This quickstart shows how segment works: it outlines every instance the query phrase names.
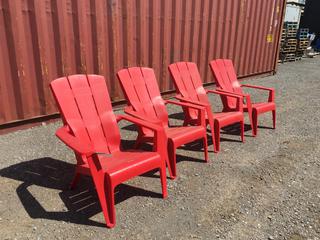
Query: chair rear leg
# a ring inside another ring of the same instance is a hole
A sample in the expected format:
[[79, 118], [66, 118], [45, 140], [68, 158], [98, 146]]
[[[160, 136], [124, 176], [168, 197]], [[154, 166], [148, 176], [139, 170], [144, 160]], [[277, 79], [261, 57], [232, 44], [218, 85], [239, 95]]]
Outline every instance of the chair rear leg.
[[256, 110], [254, 108], [252, 116], [253, 122], [253, 128], [252, 130], [253, 136], [257, 136], [258, 126], [258, 114]]
[[217, 153], [220, 151], [220, 128], [219, 123], [220, 122], [216, 121], [214, 123], [214, 137], [215, 139], [214, 152]]
[[208, 158], [208, 146], [207, 135], [205, 135], [205, 137], [203, 138], [204, 152], [205, 156], [205, 160], [207, 163], [209, 159]]
[[168, 154], [170, 167], [171, 171], [170, 176], [171, 179], [175, 179], [177, 177], [176, 160], [176, 149], [173, 143], [174, 142], [169, 141], [168, 144]]
[[161, 166], [159, 170], [160, 172], [160, 176], [161, 182], [162, 192], [163, 198], [166, 198], [168, 196], [167, 189], [166, 173], [166, 167], [164, 163], [162, 167]]
[[190, 122], [189, 119], [184, 119], [183, 126], [188, 126]]
[[141, 145], [144, 141], [143, 135], [142, 135], [139, 133], [137, 137], [136, 141], [134, 145], [134, 149], [137, 149], [141, 147]]
[[78, 171], [77, 166], [75, 172], [73, 179], [70, 184], [69, 189], [71, 190], [75, 188], [80, 179], [80, 175], [81, 175]]
[[192, 122], [190, 121], [191, 119], [187, 110], [183, 109], [185, 110], [183, 110], [185, 118], [184, 119], [183, 126], [187, 126]]
[[273, 110], [272, 113], [273, 127], [275, 130], [276, 126], [276, 110]]

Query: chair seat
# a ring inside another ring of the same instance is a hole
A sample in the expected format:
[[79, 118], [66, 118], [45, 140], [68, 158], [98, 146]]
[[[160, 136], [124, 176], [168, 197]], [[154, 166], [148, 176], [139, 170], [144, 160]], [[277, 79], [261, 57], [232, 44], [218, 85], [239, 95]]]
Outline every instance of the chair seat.
[[197, 139], [203, 138], [203, 137], [206, 133], [206, 131], [204, 127], [200, 126], [188, 126], [186, 127], [175, 127], [167, 128], [166, 131], [168, 138], [173, 141], [176, 146], [179, 146], [189, 142], [193, 141]]
[[[221, 112], [213, 113], [213, 119], [219, 122], [220, 127], [226, 126], [234, 123], [239, 122], [243, 120], [243, 113], [239, 111], [234, 111], [230, 112]], [[189, 122], [189, 123], [194, 124], [196, 123], [197, 119], [196, 117], [192, 116], [191, 115], [192, 119]], [[209, 123], [209, 121], [207, 113], [206, 114], [206, 121], [208, 125]]]
[[[260, 103], [256, 103], [252, 104], [252, 108], [255, 109], [256, 109], [257, 113], [262, 113], [270, 111], [275, 110], [276, 106], [274, 102], [264, 102]], [[245, 111], [247, 111], [247, 105], [245, 105], [244, 108]]]
[[[124, 175], [128, 179], [135, 176], [145, 172], [152, 168], [152, 166], [158, 166], [161, 159], [159, 154], [155, 152], [147, 152], [139, 150], [131, 150], [129, 151], [120, 151], [112, 153], [113, 154], [109, 156], [99, 155], [100, 163], [104, 173], [108, 173], [109, 176], [113, 177], [117, 175]], [[89, 163], [85, 163], [80, 165], [80, 169], [83, 174], [90, 175], [89, 168]]]
[[213, 113], [213, 119], [219, 122], [220, 127], [226, 126], [233, 123], [238, 122], [243, 120], [243, 113], [239, 111], [236, 111], [232, 112], [225, 112]]
[[102, 168], [104, 172], [108, 173], [109, 176], [113, 177], [117, 176], [117, 181], [121, 182], [143, 173], [149, 170], [154, 169], [154, 166], [160, 165], [161, 158], [159, 154], [155, 152], [147, 152], [139, 150], [132, 150], [128, 151], [121, 151], [115, 152], [110, 156], [99, 155], [100, 163]]
[[[206, 133], [206, 131], [204, 127], [200, 126], [182, 126], [180, 127], [171, 127], [165, 128], [166, 134], [169, 140], [173, 142], [175, 146], [179, 146], [197, 139], [203, 138], [203, 137]], [[151, 139], [153, 136], [152, 132], [149, 132], [144, 136]]]

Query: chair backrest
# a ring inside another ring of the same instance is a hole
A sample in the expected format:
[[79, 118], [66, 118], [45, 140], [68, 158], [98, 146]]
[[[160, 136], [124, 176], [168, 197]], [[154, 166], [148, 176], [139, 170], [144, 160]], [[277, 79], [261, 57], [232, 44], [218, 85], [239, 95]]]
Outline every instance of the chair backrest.
[[[234, 93], [242, 94], [242, 90], [238, 81], [235, 69], [233, 65], [232, 60], [226, 59], [218, 59], [210, 62], [210, 67], [214, 75], [217, 86], [219, 88], [226, 91]], [[235, 108], [236, 106], [236, 99], [231, 97], [221, 96], [222, 101], [225, 108], [230, 109]]]
[[161, 121], [164, 127], [168, 127], [168, 115], [163, 98], [161, 96], [157, 81], [153, 69], [144, 67], [130, 67], [132, 68], [123, 69], [118, 72], [117, 76], [119, 80], [125, 96], [128, 103], [128, 108], [147, 118], [146, 121], [151, 120]]
[[[177, 62], [169, 65], [169, 70], [173, 78], [177, 93], [182, 97], [188, 100], [193, 101], [197, 101], [206, 104], [210, 104], [208, 97], [204, 88], [202, 82], [199, 71], [196, 64], [192, 62]], [[194, 118], [197, 113], [194, 109], [189, 109], [187, 113]]]
[[120, 134], [115, 115], [114, 115], [104, 76], [92, 75], [73, 75], [66, 77], [58, 78], [50, 83], [51, 88], [65, 122], [75, 137], [81, 140], [84, 144], [91, 143], [97, 152], [111, 153], [119, 150], [120, 144]]

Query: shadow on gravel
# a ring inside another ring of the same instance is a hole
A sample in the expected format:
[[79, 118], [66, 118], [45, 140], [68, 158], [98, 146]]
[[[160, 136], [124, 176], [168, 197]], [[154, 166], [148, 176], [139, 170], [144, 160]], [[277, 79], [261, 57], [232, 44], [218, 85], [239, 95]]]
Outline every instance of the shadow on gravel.
[[[203, 153], [203, 158], [197, 159], [199, 158], [194, 158], [189, 156], [181, 155], [177, 154], [176, 157], [177, 165], [180, 162], [186, 161], [189, 162], [203, 163], [203, 164], [207, 163], [205, 161], [204, 155]], [[154, 178], [160, 178], [158, 170], [155, 170], [151, 171], [141, 175], [139, 175], [143, 177]], [[170, 177], [167, 177], [167, 179], [170, 179]], [[178, 165], [177, 168], [179, 167]], [[179, 175], [178, 176], [179, 178]]]
[[[222, 134], [231, 135], [235, 135], [240, 136], [240, 125], [241, 124], [238, 123], [228, 126], [222, 128], [222, 132], [221, 132]], [[251, 128], [250, 124], [244, 124], [244, 131], [245, 133], [249, 131], [250, 131], [250, 133], [249, 135], [245, 134], [245, 137], [252, 137], [251, 132]]]
[[[239, 124], [236, 124], [223, 128], [220, 134], [227, 135], [239, 136], [239, 139], [232, 139], [221, 136], [220, 139], [221, 142], [237, 142], [241, 143], [240, 134], [240, 128]], [[194, 151], [198, 152], [203, 151], [203, 142], [202, 140], [198, 140], [179, 147], [179, 149], [181, 149], [189, 151]], [[121, 142], [122, 149], [126, 150], [130, 149], [134, 148], [135, 140], [128, 140], [122, 139]], [[208, 150], [209, 152], [213, 152], [213, 144], [211, 135], [211, 131], [208, 127], [207, 132], [209, 133], [208, 136], [208, 145], [209, 149]], [[152, 151], [152, 147], [151, 144], [145, 143], [146, 144], [142, 144], [141, 149], [148, 151]], [[134, 125], [129, 125], [122, 128], [131, 131], [136, 131], [136, 126]], [[245, 131], [251, 131], [251, 126], [249, 125], [245, 125]], [[250, 135], [244, 135], [247, 137], [252, 137], [251, 133]]]
[[[104, 223], [97, 222], [89, 219], [93, 216], [101, 212], [101, 208], [91, 178], [83, 176], [75, 190], [68, 190], [69, 184], [73, 176], [74, 165], [56, 159], [48, 158], [41, 158], [13, 165], [9, 167], [0, 170], [0, 176], [23, 182], [21, 183], [16, 190], [18, 196], [27, 213], [32, 218], [38, 218], [69, 222], [77, 224], [88, 225], [92, 226], [105, 227]], [[34, 185], [51, 189], [60, 190], [59, 195], [61, 199], [66, 207], [61, 211], [48, 211], [39, 203], [48, 200], [48, 195], [38, 200], [32, 193], [32, 186]], [[124, 184], [120, 184], [115, 190], [115, 205], [134, 196], [141, 196], [157, 198], [162, 198], [162, 194], [131, 186]]]
[[[238, 123], [228, 126], [222, 128], [222, 134], [231, 135], [240, 135], [240, 127], [239, 123]], [[169, 115], [169, 119], [172, 119], [181, 120], [181, 123], [180, 123], [176, 125], [171, 124], [170, 126], [173, 127], [177, 127], [182, 126], [184, 118], [184, 114], [182, 113], [176, 113]], [[137, 131], [138, 129], [136, 125], [132, 124], [125, 126], [122, 129], [129, 131]], [[250, 133], [251, 131], [251, 125], [249, 124], [245, 124], [244, 126], [245, 128], [244, 129], [245, 133], [249, 131]], [[223, 138], [221, 138], [221, 141], [236, 141], [234, 140]], [[259, 128], [272, 129], [274, 129], [270, 127], [258, 126]], [[209, 126], [207, 126], [207, 132], [211, 134], [211, 130]], [[248, 134], [245, 134], [246, 137], [252, 137], [251, 132], [248, 136]], [[212, 142], [207, 142], [210, 144], [212, 144]]]
[[263, 126], [259, 125], [258, 128], [259, 129], [270, 129], [274, 130], [274, 128], [273, 127]]

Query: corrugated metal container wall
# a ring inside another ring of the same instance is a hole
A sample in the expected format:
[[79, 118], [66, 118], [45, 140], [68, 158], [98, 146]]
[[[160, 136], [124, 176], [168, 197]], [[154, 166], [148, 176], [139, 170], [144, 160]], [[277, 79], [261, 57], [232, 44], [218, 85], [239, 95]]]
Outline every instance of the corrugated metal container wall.
[[213, 82], [208, 66], [208, 61], [217, 58], [233, 58], [240, 77], [275, 71], [284, 0], [153, 0], [132, 0], [128, 1], [112, 0], [1, 0], [0, 5], [0, 95], [0, 124], [51, 114], [57, 112], [48, 84], [51, 80], [68, 74], [83, 73], [92, 73], [105, 75], [112, 100], [117, 101], [124, 98], [115, 75], [119, 69], [130, 66], [148, 66], [154, 67], [162, 93], [174, 88], [167, 69], [168, 64], [177, 61], [193, 61], [197, 63], [204, 81]]

